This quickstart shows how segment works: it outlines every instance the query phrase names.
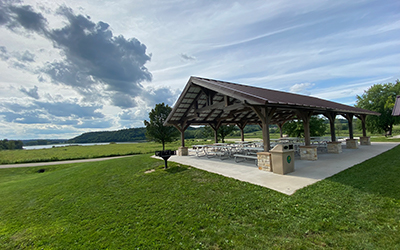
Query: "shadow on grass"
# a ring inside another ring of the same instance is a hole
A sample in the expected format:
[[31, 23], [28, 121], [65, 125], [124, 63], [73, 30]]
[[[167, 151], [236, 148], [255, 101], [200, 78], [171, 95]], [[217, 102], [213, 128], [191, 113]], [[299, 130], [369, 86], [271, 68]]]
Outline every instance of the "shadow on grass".
[[350, 186], [363, 192], [365, 192], [395, 199], [400, 200], [400, 156], [400, 145], [375, 157], [335, 175], [328, 179], [329, 180]]
[[171, 174], [179, 173], [184, 171], [188, 170], [188, 168], [183, 166], [178, 165], [176, 166], [171, 166], [166, 169], [167, 172]]

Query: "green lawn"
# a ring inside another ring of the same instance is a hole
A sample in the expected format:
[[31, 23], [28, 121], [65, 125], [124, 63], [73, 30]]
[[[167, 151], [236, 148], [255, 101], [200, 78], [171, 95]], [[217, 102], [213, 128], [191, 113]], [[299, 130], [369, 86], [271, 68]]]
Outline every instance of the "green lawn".
[[[58, 147], [46, 149], [28, 150], [0, 150], [0, 164], [24, 163], [35, 162], [43, 162], [78, 159], [96, 158], [112, 156], [134, 155], [139, 154], [153, 153], [158, 150], [162, 150], [162, 145], [159, 143], [147, 142], [145, 143], [108, 144], [106, 145], [84, 146], [76, 146]], [[370, 138], [372, 142], [400, 142], [400, 138], [395, 139], [382, 136], [375, 136]], [[213, 141], [194, 140], [186, 140], [185, 145], [190, 147], [191, 145], [198, 144], [209, 144]], [[181, 143], [177, 141], [175, 142], [166, 144], [166, 149], [177, 150]], [[246, 135], [244, 140], [262, 139], [256, 135]], [[272, 134], [270, 138], [275, 139], [280, 136], [277, 134]], [[230, 137], [230, 139], [240, 140], [240, 138]]]
[[[146, 143], [137, 143], [115, 144], [88, 146], [76, 146], [58, 147], [46, 149], [28, 150], [0, 150], [0, 164], [35, 162], [43, 162], [64, 160], [79, 159], [95, 158], [113, 156], [131, 155], [149, 153], [153, 153], [157, 150], [162, 150], [162, 146], [160, 143], [148, 142]], [[166, 149], [171, 149], [175, 150], [180, 146], [178, 142], [166, 143]], [[192, 145], [194, 141], [187, 141], [187, 145]]]
[[[324, 248], [347, 249], [400, 249], [400, 146], [385, 153], [327, 179], [298, 191], [294, 195], [289, 196], [264, 188], [188, 167], [170, 163], [170, 168], [164, 171], [162, 161], [153, 159], [148, 154], [100, 162], [28, 168], [0, 169], [0, 245], [2, 249], [233, 249], [320, 249]], [[44, 167], [45, 173], [36, 172]], [[144, 171], [155, 169], [151, 174]]]

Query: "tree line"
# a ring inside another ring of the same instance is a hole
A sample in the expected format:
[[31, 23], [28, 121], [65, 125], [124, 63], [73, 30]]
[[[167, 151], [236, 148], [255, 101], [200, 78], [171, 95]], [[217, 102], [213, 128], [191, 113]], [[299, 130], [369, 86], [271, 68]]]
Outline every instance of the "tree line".
[[146, 140], [145, 131], [147, 130], [143, 127], [141, 128], [134, 128], [124, 129], [116, 131], [108, 131], [92, 132], [88, 132], [71, 139], [66, 142], [70, 143], [89, 143], [112, 142], [127, 142], [142, 141]]
[[10, 150], [19, 149], [23, 149], [23, 142], [20, 140], [11, 140], [3, 139], [5, 140], [0, 140], [0, 150]]

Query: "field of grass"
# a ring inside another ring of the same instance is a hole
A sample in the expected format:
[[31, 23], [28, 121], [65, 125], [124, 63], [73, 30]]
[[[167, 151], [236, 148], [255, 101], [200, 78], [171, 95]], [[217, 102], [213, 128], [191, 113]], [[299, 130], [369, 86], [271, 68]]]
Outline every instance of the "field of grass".
[[[192, 249], [318, 249], [326, 248], [343, 249], [400, 249], [400, 146], [322, 181], [298, 191], [291, 197], [268, 189], [170, 162], [170, 169], [164, 170], [162, 161], [150, 158], [149, 154], [99, 162], [28, 168], [0, 169], [0, 245], [2, 249]], [[37, 173], [44, 168], [45, 173]]]
[[[6, 150], [0, 151], [0, 164], [22, 163], [33, 162], [42, 162], [66, 160], [79, 159], [84, 159], [105, 157], [153, 153], [158, 150], [162, 150], [162, 146], [160, 143], [148, 142], [146, 143], [137, 143], [115, 144], [88, 146], [74, 146], [58, 147], [46, 149], [28, 150]], [[181, 145], [177, 142], [176, 142], [166, 144], [166, 149], [176, 150]], [[187, 141], [188, 146], [195, 143], [194, 141]]]
[[[43, 162], [67, 160], [80, 159], [100, 158], [103, 157], [131, 155], [153, 153], [157, 150], [162, 150], [162, 146], [160, 143], [150, 142], [143, 143], [110, 144], [105, 145], [85, 146], [76, 146], [56, 147], [47, 149], [25, 150], [0, 150], [0, 164], [26, 163], [35, 162]], [[380, 136], [371, 136], [371, 142], [400, 142], [400, 138], [396, 138]], [[262, 138], [261, 130], [250, 134], [245, 134], [245, 140], [260, 139]], [[212, 143], [211, 141], [199, 140], [185, 140], [186, 147], [196, 144], [203, 144]], [[175, 142], [166, 144], [166, 149], [177, 150], [181, 143], [177, 141]], [[278, 133], [271, 134], [271, 139], [276, 139], [280, 137]], [[228, 137], [227, 139], [241, 140], [240, 138], [234, 137]], [[361, 136], [356, 134], [355, 136]]]

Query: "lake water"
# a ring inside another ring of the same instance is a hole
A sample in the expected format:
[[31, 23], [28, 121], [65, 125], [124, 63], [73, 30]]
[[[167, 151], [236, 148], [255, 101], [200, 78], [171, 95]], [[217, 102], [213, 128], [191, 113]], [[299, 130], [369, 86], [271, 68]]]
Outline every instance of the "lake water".
[[[44, 149], [56, 147], [76, 146], [85, 146], [102, 145], [106, 145], [111, 144], [108, 142], [106, 143], [77, 143], [63, 144], [59, 144], [41, 145], [27, 146], [23, 146], [23, 149], [29, 150], [38, 149]], [[115, 144], [124, 144], [139, 143], [137, 142], [120, 142], [118, 143]]]

